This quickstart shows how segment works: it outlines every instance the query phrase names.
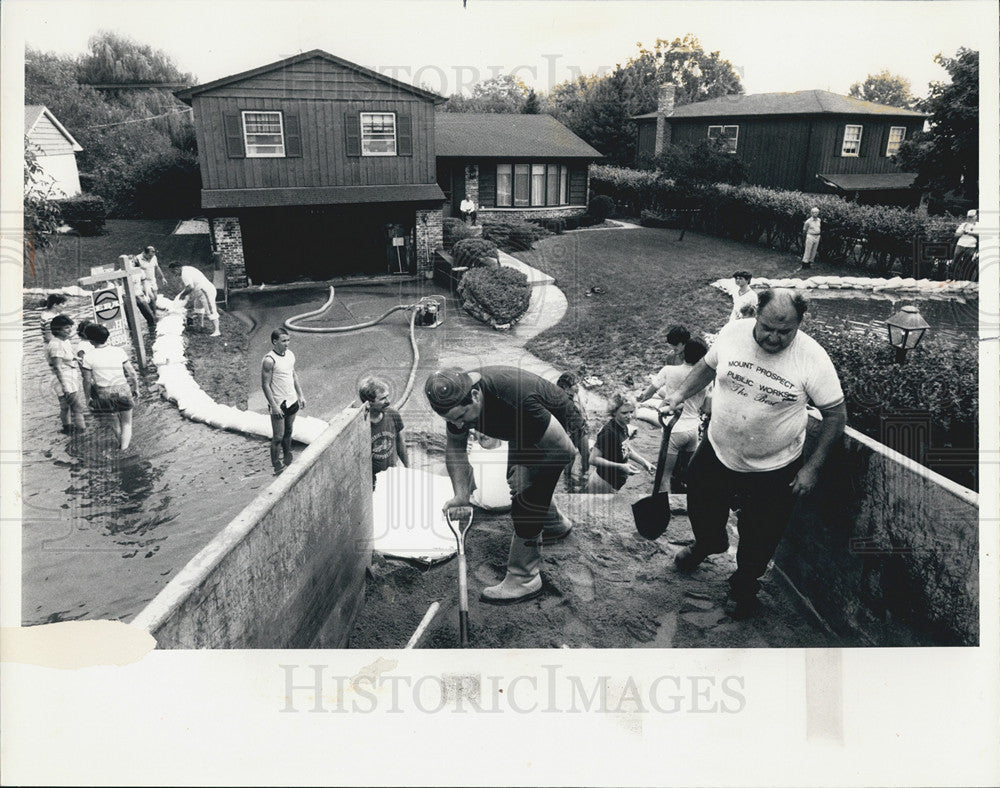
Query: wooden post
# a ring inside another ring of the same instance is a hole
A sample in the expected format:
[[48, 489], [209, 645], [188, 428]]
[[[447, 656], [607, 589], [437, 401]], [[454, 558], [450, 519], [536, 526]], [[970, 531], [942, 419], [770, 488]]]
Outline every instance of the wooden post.
[[136, 351], [138, 362], [141, 369], [145, 369], [147, 365], [145, 349], [139, 328], [138, 319], [138, 312], [135, 301], [135, 295], [127, 261], [123, 261], [126, 266], [126, 270], [117, 270], [81, 278], [77, 281], [81, 287], [123, 280], [125, 296], [124, 303], [131, 338]]

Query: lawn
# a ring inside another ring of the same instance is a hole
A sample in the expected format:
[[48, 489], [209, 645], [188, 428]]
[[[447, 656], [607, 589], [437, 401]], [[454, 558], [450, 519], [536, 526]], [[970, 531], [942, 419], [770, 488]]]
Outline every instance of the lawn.
[[[561, 369], [576, 370], [603, 379], [606, 391], [616, 386], [637, 387], [662, 366], [668, 328], [675, 324], [686, 325], [694, 336], [716, 333], [728, 318], [732, 302], [726, 294], [708, 286], [714, 280], [731, 277], [735, 270], [747, 270], [755, 275], [770, 278], [806, 275], [794, 273], [799, 266], [797, 255], [690, 232], [679, 242], [677, 230], [641, 228], [636, 230], [572, 232], [540, 240], [532, 250], [516, 253], [517, 258], [553, 276], [568, 300], [568, 309], [563, 321], [529, 341], [526, 349]], [[859, 275], [855, 270], [815, 264], [810, 273], [818, 275]], [[605, 288], [603, 293], [587, 295], [592, 287]]]

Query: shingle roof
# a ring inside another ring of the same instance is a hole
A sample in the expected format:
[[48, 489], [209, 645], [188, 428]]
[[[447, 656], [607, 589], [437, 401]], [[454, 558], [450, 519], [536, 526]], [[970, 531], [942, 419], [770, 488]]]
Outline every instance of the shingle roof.
[[817, 174], [817, 178], [840, 190], [848, 191], [889, 190], [912, 188], [917, 173], [900, 172], [902, 173], [848, 174]]
[[552, 116], [540, 114], [455, 113], [439, 112], [435, 114], [435, 148], [437, 157], [489, 158], [496, 157], [565, 157], [595, 159], [602, 158], [601, 154]]
[[65, 138], [75, 152], [81, 152], [83, 149], [68, 130], [66, 129], [44, 105], [25, 105], [25, 114], [24, 135], [29, 136], [40, 119], [44, 115], [50, 120], [53, 125]]
[[[669, 115], [671, 119], [768, 115], [806, 114], [855, 114], [921, 118], [926, 117], [925, 113], [870, 102], [822, 90], [808, 90], [793, 92], [783, 92], [726, 96], [676, 107], [673, 113]], [[635, 120], [657, 118], [657, 112], [634, 116]]]
[[328, 61], [370, 79], [378, 81], [436, 103], [442, 103], [446, 101], [444, 97], [436, 93], [410, 85], [319, 49], [315, 49], [291, 57], [183, 90], [173, 93], [177, 98], [189, 105], [195, 95], [263, 74], [316, 58]]

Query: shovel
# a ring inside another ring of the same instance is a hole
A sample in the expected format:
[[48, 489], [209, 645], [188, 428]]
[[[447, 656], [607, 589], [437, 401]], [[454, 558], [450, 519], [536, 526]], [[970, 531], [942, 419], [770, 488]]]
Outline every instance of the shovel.
[[458, 554], [459, 606], [460, 644], [462, 648], [468, 647], [468, 604], [467, 571], [464, 545], [465, 537], [472, 524], [473, 518], [473, 510], [471, 506], [457, 506], [448, 508], [446, 515], [449, 527], [456, 538]]
[[658, 413], [658, 420], [663, 427], [663, 431], [654, 480], [652, 494], [637, 501], [631, 506], [636, 528], [640, 535], [649, 540], [655, 540], [665, 532], [669, 524], [671, 514], [670, 510], [669, 493], [660, 493], [659, 489], [663, 480], [665, 459], [668, 453], [670, 434], [680, 415], [680, 410], [672, 416], [669, 422], [664, 422], [664, 413]]

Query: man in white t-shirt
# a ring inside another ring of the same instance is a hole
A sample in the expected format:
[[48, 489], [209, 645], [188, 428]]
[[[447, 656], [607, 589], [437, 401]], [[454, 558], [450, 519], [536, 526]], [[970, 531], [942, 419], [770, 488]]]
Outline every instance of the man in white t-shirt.
[[191, 295], [194, 300], [196, 309], [203, 309], [213, 324], [213, 332], [210, 336], [220, 336], [219, 321], [219, 316], [216, 306], [217, 290], [210, 280], [196, 267], [171, 263], [170, 268], [180, 268], [181, 277], [183, 288], [176, 298], [184, 298]]
[[733, 276], [736, 290], [732, 291], [733, 306], [729, 321], [739, 320], [744, 317], [755, 316], [758, 302], [758, 297], [756, 292], [750, 288], [750, 284], [752, 276], [749, 271], [736, 271]]
[[[731, 504], [737, 496], [741, 500], [736, 572], [730, 577], [730, 615], [741, 620], [756, 611], [758, 586], [790, 517], [796, 498], [811, 493], [827, 454], [842, 434], [847, 419], [844, 397], [835, 368], [825, 350], [815, 340], [798, 330], [808, 304], [803, 296], [787, 289], [762, 290], [756, 319], [731, 322], [722, 328], [714, 345], [674, 393], [664, 400], [663, 410], [674, 412], [685, 400], [714, 379], [712, 417], [706, 438], [689, 466], [688, 511], [696, 543], [676, 554], [675, 563], [681, 571], [693, 571], [708, 555], [728, 550], [726, 527]], [[808, 457], [802, 457], [808, 419], [806, 405], [809, 400], [821, 411], [824, 421], [815, 447]]]
[[466, 223], [474, 225], [476, 224], [477, 212], [475, 203], [467, 193], [464, 198], [460, 203], [460, 210]]
[[955, 235], [957, 239], [952, 265], [952, 278], [958, 279], [965, 278], [971, 278], [967, 270], [974, 256], [978, 246], [978, 211], [974, 209], [967, 212], [967, 220], [958, 226]]

